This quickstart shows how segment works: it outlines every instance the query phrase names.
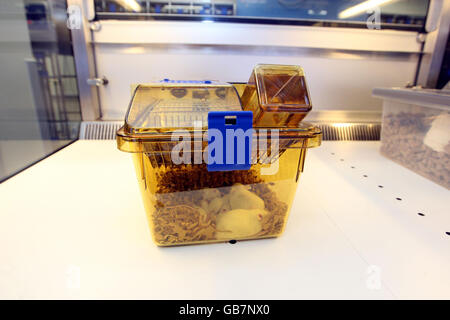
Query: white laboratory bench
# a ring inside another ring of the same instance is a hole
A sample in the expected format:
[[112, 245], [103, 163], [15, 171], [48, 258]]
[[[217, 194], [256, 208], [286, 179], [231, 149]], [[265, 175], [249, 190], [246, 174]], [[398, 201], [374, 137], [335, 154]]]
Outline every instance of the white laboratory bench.
[[319, 148], [308, 151], [305, 167], [285, 232], [281, 238], [218, 244], [160, 248], [152, 243], [130, 155], [116, 150], [115, 141], [84, 141], [76, 142], [10, 179], [0, 185], [0, 298], [25, 299], [50, 298], [73, 299], [83, 298], [192, 299], [277, 299], [354, 298], [359, 299], [450, 298], [450, 234], [450, 191], [378, 155], [379, 142], [326, 142]]

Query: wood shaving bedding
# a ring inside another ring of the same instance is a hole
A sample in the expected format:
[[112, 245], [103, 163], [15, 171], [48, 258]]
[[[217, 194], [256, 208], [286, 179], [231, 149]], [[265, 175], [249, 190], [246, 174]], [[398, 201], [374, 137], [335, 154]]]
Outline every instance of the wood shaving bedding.
[[183, 165], [162, 170], [157, 176], [156, 206], [152, 217], [154, 237], [157, 242], [163, 245], [170, 245], [212, 240], [216, 240], [216, 222], [217, 212], [205, 210], [205, 202], [209, 202], [217, 198], [225, 198], [233, 185], [242, 184], [264, 201], [265, 210], [269, 213], [261, 217], [261, 231], [252, 237], [275, 236], [281, 233], [285, 222], [288, 205], [278, 199], [274, 191], [259, 176], [255, 170], [239, 171], [207, 172], [206, 165]]

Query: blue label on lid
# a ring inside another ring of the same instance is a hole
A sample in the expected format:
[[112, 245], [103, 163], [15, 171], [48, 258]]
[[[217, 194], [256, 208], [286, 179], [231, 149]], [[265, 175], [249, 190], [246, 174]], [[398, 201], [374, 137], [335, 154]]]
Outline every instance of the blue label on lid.
[[212, 84], [212, 81], [210, 80], [171, 80], [167, 78], [164, 79], [159, 82], [170, 83], [179, 83], [183, 84], [187, 83], [198, 84]]

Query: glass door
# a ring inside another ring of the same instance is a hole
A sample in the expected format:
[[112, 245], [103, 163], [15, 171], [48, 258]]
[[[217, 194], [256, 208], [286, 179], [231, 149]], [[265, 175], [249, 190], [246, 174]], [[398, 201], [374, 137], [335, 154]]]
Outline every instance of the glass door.
[[69, 144], [78, 138], [81, 117], [79, 99], [70, 35], [66, 25], [66, 2], [59, 0], [6, 0], [0, 2], [0, 161], [0, 182]]

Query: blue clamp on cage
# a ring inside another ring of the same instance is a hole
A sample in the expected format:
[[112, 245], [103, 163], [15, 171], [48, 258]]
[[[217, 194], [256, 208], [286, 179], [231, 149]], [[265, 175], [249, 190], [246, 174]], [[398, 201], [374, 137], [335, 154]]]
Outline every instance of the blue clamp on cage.
[[251, 166], [251, 160], [253, 133], [253, 115], [252, 111], [212, 111], [208, 113], [208, 158], [207, 171], [214, 171], [249, 170]]

